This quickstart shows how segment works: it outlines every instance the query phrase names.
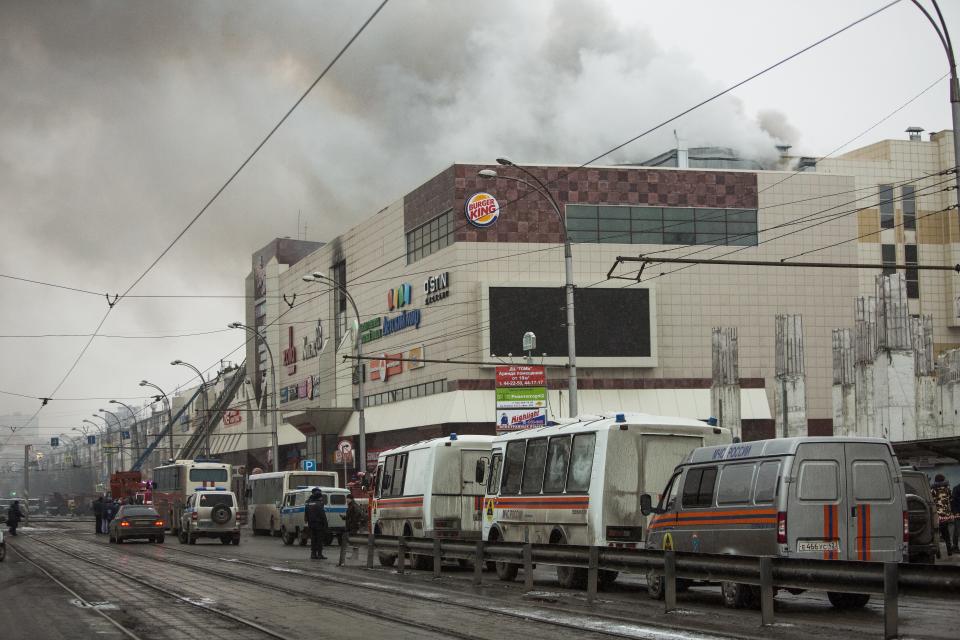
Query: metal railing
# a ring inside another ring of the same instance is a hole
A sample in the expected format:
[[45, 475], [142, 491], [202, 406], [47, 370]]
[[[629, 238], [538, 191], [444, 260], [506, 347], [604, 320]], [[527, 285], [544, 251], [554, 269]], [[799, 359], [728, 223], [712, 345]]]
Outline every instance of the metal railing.
[[370, 535], [351, 535], [340, 547], [339, 565], [345, 564], [348, 545], [366, 547], [366, 567], [372, 570], [375, 555], [383, 553], [397, 556], [397, 571], [402, 574], [407, 570], [405, 554], [425, 556], [432, 559], [434, 577], [441, 577], [442, 560], [465, 560], [474, 562], [473, 585], [481, 585], [483, 568], [487, 562], [505, 562], [522, 567], [526, 590], [533, 590], [533, 566], [539, 564], [579, 568], [587, 570], [587, 598], [590, 603], [596, 600], [601, 570], [644, 574], [653, 573], [664, 578], [664, 600], [666, 613], [676, 609], [677, 579], [713, 582], [732, 582], [759, 587], [760, 625], [767, 626], [774, 624], [774, 588], [783, 588], [877, 595], [883, 596], [885, 627], [884, 638], [898, 638], [898, 597], [905, 596], [955, 600], [960, 599], [960, 567], [879, 562], [846, 561], [702, 554], [670, 551], [567, 545], [472, 541], [431, 538], [412, 538]]

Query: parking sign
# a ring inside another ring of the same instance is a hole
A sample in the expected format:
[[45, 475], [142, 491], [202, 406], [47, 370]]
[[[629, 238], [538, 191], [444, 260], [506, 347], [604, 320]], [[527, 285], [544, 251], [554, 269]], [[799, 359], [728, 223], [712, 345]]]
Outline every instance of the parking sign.
[[304, 471], [316, 471], [316, 459], [308, 459], [302, 461], [302, 467]]

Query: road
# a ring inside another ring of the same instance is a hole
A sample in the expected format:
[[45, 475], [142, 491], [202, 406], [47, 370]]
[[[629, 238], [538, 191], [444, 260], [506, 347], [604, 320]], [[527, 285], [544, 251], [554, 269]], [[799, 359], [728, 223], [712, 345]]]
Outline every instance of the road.
[[[245, 535], [239, 546], [223, 546], [217, 541], [202, 541], [187, 547], [169, 536], [163, 545], [133, 542], [113, 546], [84, 523], [39, 523], [8, 543], [10, 553], [0, 568], [0, 620], [4, 620], [4, 638], [233, 638], [461, 638], [493, 640], [516, 637], [532, 640], [624, 637], [657, 640], [689, 640], [718, 637], [803, 639], [816, 635], [850, 638], [882, 637], [883, 614], [881, 605], [872, 602], [864, 610], [839, 612], [831, 607], [822, 593], [781, 594], [777, 599], [775, 628], [760, 629], [758, 611], [724, 609], [716, 587], [694, 588], [678, 597], [681, 610], [665, 615], [661, 603], [648, 599], [642, 576], [622, 576], [591, 605], [583, 592], [559, 589], [552, 569], [541, 568], [534, 571], [534, 590], [526, 593], [521, 575], [514, 583], [499, 582], [493, 572], [484, 573], [482, 587], [472, 586], [473, 571], [447, 564], [439, 581], [429, 572], [414, 571], [399, 575], [395, 568], [366, 569], [363, 557], [349, 558], [346, 566], [337, 568], [338, 547], [328, 548], [326, 561], [310, 561], [308, 548], [284, 545], [277, 539]], [[960, 609], [952, 602], [906, 598], [899, 602], [903, 637], [953, 640], [960, 625]], [[19, 621], [10, 634], [9, 620]]]

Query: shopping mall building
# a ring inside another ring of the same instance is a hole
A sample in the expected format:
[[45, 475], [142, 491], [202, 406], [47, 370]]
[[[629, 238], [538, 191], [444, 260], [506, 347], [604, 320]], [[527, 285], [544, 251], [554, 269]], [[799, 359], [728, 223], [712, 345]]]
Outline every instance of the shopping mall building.
[[[506, 363], [524, 363], [527, 356], [547, 366], [549, 418], [568, 416], [568, 382], [564, 290], [564, 235], [572, 242], [579, 413], [634, 411], [705, 419], [711, 416], [712, 328], [737, 328], [740, 410], [744, 439], [774, 436], [776, 315], [802, 315], [806, 426], [809, 435], [833, 432], [832, 330], [853, 325], [857, 296], [872, 296], [880, 266], [960, 263], [956, 213], [943, 211], [957, 196], [944, 188], [954, 184], [952, 131], [941, 131], [923, 139], [885, 140], [827, 160], [783, 158], [783, 170], [715, 168], [684, 151], [661, 157], [656, 166], [526, 166], [555, 197], [562, 220], [544, 195], [515, 179], [531, 179], [513, 166], [455, 163], [340, 236], [323, 243], [278, 238], [253, 255], [246, 323], [265, 336], [273, 362], [264, 343], [248, 343], [247, 372], [259, 407], [273, 409], [270, 369], [275, 368], [279, 419], [306, 436], [282, 457], [285, 464], [315, 458], [321, 468], [337, 468], [336, 444], [359, 436], [356, 331], [362, 343], [364, 391], [367, 458], [392, 446], [450, 433], [495, 433], [494, 367]], [[910, 315], [932, 315], [935, 352], [960, 346], [960, 323], [954, 303], [960, 296], [956, 274], [903, 269]], [[622, 263], [608, 276], [618, 257], [642, 255], [775, 261], [799, 255], [806, 261], [877, 264], [875, 269], [653, 264]], [[354, 301], [324, 281], [304, 281], [315, 272], [345, 288]], [[526, 355], [521, 341], [528, 330], [536, 335], [536, 350]], [[498, 177], [480, 177], [480, 170], [495, 170]]]

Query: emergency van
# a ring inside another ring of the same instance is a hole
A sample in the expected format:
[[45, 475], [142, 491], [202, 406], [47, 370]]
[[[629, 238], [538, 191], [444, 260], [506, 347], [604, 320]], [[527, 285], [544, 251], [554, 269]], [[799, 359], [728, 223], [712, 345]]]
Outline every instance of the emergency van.
[[[436, 537], [479, 540], [481, 535], [481, 509], [486, 479], [489, 471], [492, 436], [452, 434], [448, 437], [432, 439], [381, 452], [378, 459], [376, 494], [371, 509], [371, 525], [376, 535], [415, 537]], [[414, 568], [432, 569], [432, 556], [414, 555]], [[381, 565], [390, 566], [396, 561], [396, 554], [379, 554]]]
[[291, 545], [298, 539], [301, 546], [307, 545], [310, 539], [309, 528], [305, 521], [305, 505], [312, 493], [313, 488], [320, 488], [324, 499], [324, 509], [327, 518], [328, 528], [323, 544], [330, 545], [335, 535], [340, 539], [346, 529], [345, 519], [347, 507], [347, 499], [351, 493], [348, 489], [320, 486], [316, 487], [300, 486], [284, 494], [280, 511], [280, 528], [282, 541], [286, 545]]
[[[643, 495], [643, 513], [652, 515], [646, 547], [696, 553], [889, 562], [902, 561], [908, 540], [908, 522], [900, 467], [890, 443], [884, 439], [847, 437], [794, 437], [697, 448], [673, 472], [654, 508], [652, 495]], [[720, 584], [725, 605], [738, 609], [758, 604], [759, 587], [734, 583]], [[827, 596], [836, 608], [863, 607], [869, 599], [869, 594], [831, 593]], [[653, 598], [663, 598], [663, 577], [648, 575], [648, 591]]]
[[[640, 502], [641, 494], [661, 488], [676, 466], [692, 450], [705, 445], [726, 444], [732, 440], [729, 430], [691, 419], [634, 413], [602, 415], [497, 436], [492, 445], [491, 471], [484, 504], [483, 539], [490, 542], [498, 541], [642, 548], [646, 530]], [[586, 585], [587, 569], [558, 566], [557, 576], [561, 586], [582, 588]], [[498, 561], [495, 566], [499, 579], [509, 581], [515, 579], [520, 565]], [[615, 581], [616, 571], [601, 571], [601, 584]]]

